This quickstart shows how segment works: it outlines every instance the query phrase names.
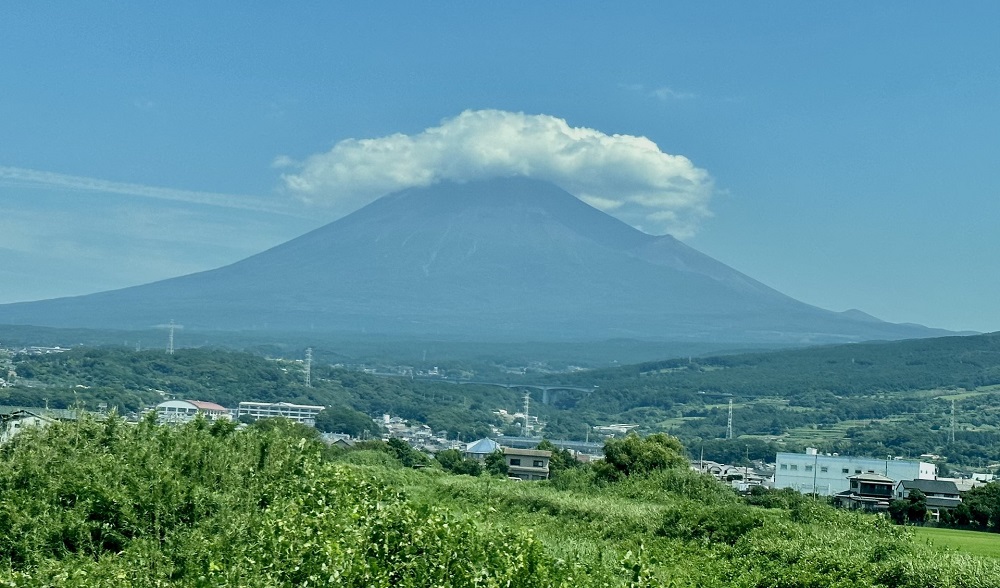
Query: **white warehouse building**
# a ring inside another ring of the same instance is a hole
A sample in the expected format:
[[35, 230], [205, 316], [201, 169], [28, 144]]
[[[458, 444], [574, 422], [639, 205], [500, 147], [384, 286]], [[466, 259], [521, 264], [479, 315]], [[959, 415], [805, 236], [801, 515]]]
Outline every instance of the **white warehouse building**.
[[883, 459], [865, 457], [822, 454], [813, 448], [807, 448], [806, 453], [777, 453], [774, 482], [774, 488], [791, 488], [804, 493], [815, 493], [821, 496], [831, 496], [850, 489], [849, 476], [867, 473], [873, 473], [883, 475], [896, 481], [925, 479], [923, 480], [936, 480], [937, 470], [935, 464], [913, 460], [887, 457]]
[[282, 417], [303, 424], [311, 426], [315, 425], [316, 416], [323, 410], [324, 406], [306, 405], [301, 405], [284, 402], [271, 403], [261, 402], [240, 402], [234, 416], [238, 419], [243, 416], [247, 416], [255, 420], [263, 418], [271, 418]]

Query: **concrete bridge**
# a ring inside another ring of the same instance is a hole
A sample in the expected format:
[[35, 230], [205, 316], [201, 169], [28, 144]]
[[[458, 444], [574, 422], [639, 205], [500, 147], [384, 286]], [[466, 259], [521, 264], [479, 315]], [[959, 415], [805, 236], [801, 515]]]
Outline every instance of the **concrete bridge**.
[[542, 392], [542, 403], [548, 405], [555, 400], [557, 391], [573, 391], [587, 393], [591, 392], [598, 388], [597, 386], [587, 388], [564, 385], [546, 385], [524, 384], [517, 384], [494, 382], [470, 381], [461, 381], [460, 384], [486, 385], [491, 386], [497, 386], [509, 389], [525, 389], [538, 390]]

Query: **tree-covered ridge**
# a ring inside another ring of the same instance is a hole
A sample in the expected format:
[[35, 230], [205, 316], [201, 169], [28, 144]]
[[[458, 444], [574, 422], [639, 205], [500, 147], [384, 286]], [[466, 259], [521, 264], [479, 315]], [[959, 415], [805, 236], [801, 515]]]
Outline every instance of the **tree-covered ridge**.
[[661, 383], [681, 393], [719, 392], [747, 398], [760, 397], [792, 397], [805, 392], [828, 392], [838, 396], [858, 396], [897, 391], [925, 390], [949, 386], [971, 388], [1000, 384], [1000, 332], [984, 335], [813, 347], [801, 349], [667, 360], [577, 374], [571, 380], [585, 379], [602, 385], [620, 386], [626, 383]]
[[[125, 413], [158, 403], [166, 396], [215, 402], [227, 407], [235, 407], [241, 401], [287, 402], [331, 406], [336, 410], [323, 418], [338, 416], [339, 422], [354, 422], [358, 412], [368, 415], [391, 414], [414, 420], [467, 439], [490, 434], [489, 424], [502, 424], [493, 412], [499, 408], [515, 409], [520, 403], [518, 392], [497, 387], [463, 386], [440, 382], [380, 377], [315, 363], [312, 370], [312, 387], [305, 387], [302, 363], [272, 360], [250, 353], [213, 349], [179, 349], [172, 356], [160, 351], [133, 351], [121, 348], [75, 348], [64, 353], [18, 357], [15, 362], [23, 384], [0, 390], [0, 405], [67, 407], [80, 403], [92, 411], [101, 403]], [[344, 408], [355, 412], [345, 415]]]
[[[720, 451], [708, 454], [708, 458], [729, 460], [749, 446], [750, 458], [763, 458], [781, 448], [798, 450], [808, 444], [830, 451], [855, 454], [917, 456], [923, 453], [938, 453], [953, 463], [977, 465], [1000, 461], [1000, 340], [999, 334], [860, 344], [701, 358], [685, 358], [561, 376], [560, 381], [600, 386], [592, 393], [563, 392], [554, 404], [594, 423], [603, 414], [619, 422], [639, 423], [649, 430], [667, 430], [693, 447], [702, 444]], [[743, 437], [725, 448], [714, 441], [726, 435], [729, 399], [735, 404], [734, 437]], [[954, 443], [950, 440], [951, 402], [956, 399], [957, 427]]]
[[[840, 346], [703, 358], [696, 357], [547, 377], [509, 375], [503, 383], [561, 384], [576, 387], [548, 392], [531, 391], [531, 412], [547, 423], [543, 433], [550, 438], [585, 439], [591, 426], [633, 422], [645, 433], [668, 432], [678, 437], [699, 456], [731, 463], [743, 459], [772, 459], [776, 451], [816, 446], [825, 451], [852, 454], [918, 456], [927, 452], [945, 457], [950, 466], [977, 467], [1000, 462], [1000, 335], [990, 335]], [[313, 363], [313, 387], [305, 388], [301, 363], [269, 360], [250, 353], [205, 349], [180, 349], [171, 357], [160, 351], [136, 352], [118, 348], [78, 348], [66, 353], [16, 358], [18, 372], [24, 375], [15, 387], [0, 389], [0, 405], [66, 407], [78, 402], [93, 410], [101, 402], [127, 412], [162, 400], [159, 392], [233, 406], [240, 400], [280, 400], [334, 407], [319, 424], [325, 429], [359, 433], [372, 428], [365, 415], [394, 414], [468, 440], [489, 434], [491, 426], [505, 426], [494, 410], [519, 411], [522, 392], [501, 387], [372, 375]], [[730, 398], [734, 402], [733, 441], [725, 443]], [[951, 400], [956, 404], [956, 439], [951, 440]]]
[[599, 469], [568, 469], [553, 482], [513, 483], [503, 478], [448, 475], [437, 468], [405, 469], [392, 448], [368, 448], [332, 456], [303, 428], [265, 421], [241, 431], [227, 423], [156, 426], [150, 419], [134, 426], [114, 417], [100, 423], [88, 419], [27, 431], [0, 449], [0, 520], [8, 532], [0, 536], [0, 586], [270, 586], [619, 587], [685, 586], [794, 587], [832, 586], [973, 588], [1000, 585], [1000, 561], [931, 550], [882, 517], [837, 511], [793, 492], [763, 493], [746, 501], [712, 479], [672, 465], [677, 455], [676, 441], [633, 438], [616, 459], [637, 465], [613, 482]]

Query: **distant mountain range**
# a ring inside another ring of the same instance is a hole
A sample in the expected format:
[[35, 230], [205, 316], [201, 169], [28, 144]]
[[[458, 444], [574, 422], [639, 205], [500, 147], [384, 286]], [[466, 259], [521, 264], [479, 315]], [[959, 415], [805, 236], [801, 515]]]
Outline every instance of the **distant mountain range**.
[[494, 340], [586, 341], [619, 338], [746, 343], [816, 343], [939, 336], [949, 332], [919, 326], [886, 323], [859, 311], [836, 313], [798, 302], [670, 237], [647, 235], [591, 207], [552, 184], [521, 178], [509, 178], [470, 183], [444, 183], [392, 193], [348, 216], [281, 245], [228, 266], [139, 286], [82, 296], [0, 306], [0, 324], [140, 330], [172, 319], [189, 329], [315, 331]]

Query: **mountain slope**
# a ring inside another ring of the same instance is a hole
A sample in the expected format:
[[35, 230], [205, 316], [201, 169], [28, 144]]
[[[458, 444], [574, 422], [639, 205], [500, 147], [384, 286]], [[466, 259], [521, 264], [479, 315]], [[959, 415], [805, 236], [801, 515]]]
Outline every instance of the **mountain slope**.
[[909, 338], [943, 333], [912, 325], [893, 325], [860, 317], [829, 312], [796, 301], [692, 249], [669, 236], [656, 237], [641, 232], [593, 208], [551, 184], [520, 178], [507, 178], [467, 184], [448, 183], [393, 193], [346, 217], [279, 246], [226, 267], [131, 288], [77, 297], [0, 306], [0, 323], [141, 329], [173, 318], [191, 328], [234, 329], [322, 330], [498, 339], [599, 339], [619, 337], [746, 342], [774, 341], [803, 342]]

